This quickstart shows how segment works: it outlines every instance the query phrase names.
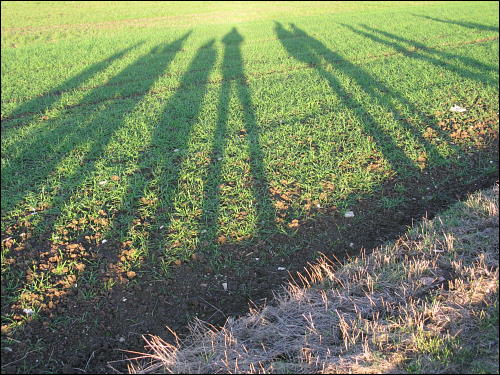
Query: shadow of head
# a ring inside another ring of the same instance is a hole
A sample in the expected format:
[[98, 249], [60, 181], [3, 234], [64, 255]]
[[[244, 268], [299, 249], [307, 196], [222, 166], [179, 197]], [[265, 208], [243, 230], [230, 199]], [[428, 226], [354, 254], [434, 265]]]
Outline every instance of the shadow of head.
[[150, 53], [152, 54], [156, 54], [174, 50], [176, 50], [180, 49], [182, 45], [188, 38], [191, 34], [193, 30], [190, 30], [176, 40], [172, 42], [167, 43], [163, 44], [163, 43], [156, 46], [152, 49]]
[[234, 26], [230, 32], [223, 37], [222, 42], [223, 43], [227, 45], [234, 44], [240, 44], [244, 39]]

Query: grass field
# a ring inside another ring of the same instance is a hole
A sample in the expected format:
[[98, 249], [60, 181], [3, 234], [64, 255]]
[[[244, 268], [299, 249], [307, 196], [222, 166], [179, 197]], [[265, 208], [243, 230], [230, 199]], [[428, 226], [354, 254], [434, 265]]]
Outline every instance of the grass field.
[[[157, 2], [2, 2], [1, 218], [2, 348], [7, 360], [1, 372], [54, 372], [77, 368], [90, 372], [104, 372], [106, 360], [118, 355], [113, 349], [139, 345], [141, 333], [161, 333], [166, 325], [180, 329], [195, 315], [216, 323], [245, 310], [248, 299], [264, 298], [287, 277], [285, 270], [299, 270], [320, 251], [337, 257], [379, 244], [401, 232], [414, 219], [433, 214], [474, 189], [492, 184], [498, 177], [498, 56], [498, 2], [215, 3]], [[449, 111], [455, 105], [465, 108], [465, 112]]]

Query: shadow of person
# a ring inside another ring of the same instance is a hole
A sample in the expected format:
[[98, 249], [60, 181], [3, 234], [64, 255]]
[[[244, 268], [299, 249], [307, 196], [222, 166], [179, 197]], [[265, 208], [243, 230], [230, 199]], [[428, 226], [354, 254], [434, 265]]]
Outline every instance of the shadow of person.
[[257, 219], [257, 233], [261, 234], [272, 232], [274, 225], [275, 212], [269, 193], [269, 185], [265, 170], [264, 157], [260, 141], [260, 131], [257, 121], [244, 69], [244, 64], [241, 53], [241, 44], [245, 40], [235, 27], [220, 40], [224, 46], [224, 53], [222, 65], [222, 82], [220, 88], [216, 127], [212, 141], [211, 162], [204, 183], [204, 196], [201, 221], [200, 243], [211, 243], [217, 235], [219, 229], [217, 224], [220, 208], [220, 185], [223, 181], [222, 170], [222, 160], [229, 137], [227, 130], [229, 113], [229, 103], [234, 89], [241, 105], [244, 125], [241, 134], [246, 137], [250, 159], [251, 188], [254, 201]]

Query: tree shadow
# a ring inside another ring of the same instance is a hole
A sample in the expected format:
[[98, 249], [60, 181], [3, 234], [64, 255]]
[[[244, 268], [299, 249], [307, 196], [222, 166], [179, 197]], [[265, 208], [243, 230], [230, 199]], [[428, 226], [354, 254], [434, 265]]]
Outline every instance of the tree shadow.
[[[406, 48], [402, 45], [397, 43], [382, 39], [374, 35], [356, 29], [348, 25], [343, 26], [360, 35], [390, 47], [399, 52], [411, 58], [424, 61], [434, 65], [454, 72], [465, 78], [473, 79], [478, 82], [488, 84], [494, 86], [498, 86], [498, 80], [494, 80], [487, 76], [487, 73], [494, 73], [498, 71], [497, 68], [483, 63], [473, 58], [468, 57], [448, 52], [438, 50], [427, 46], [419, 42], [401, 37], [388, 32], [376, 29], [362, 24], [360, 26], [369, 31], [385, 36], [385, 37], [411, 46], [412, 50]], [[463, 68], [456, 64], [455, 61], [458, 61], [470, 68], [478, 70], [478, 72]], [[432, 55], [439, 56], [441, 59], [432, 56]], [[422, 52], [429, 54], [425, 56]]]
[[[189, 36], [190, 31], [177, 40], [165, 46], [154, 47], [150, 52], [138, 59], [108, 81], [109, 87], [105, 94], [102, 105], [98, 112], [86, 113], [86, 118], [75, 122], [57, 118], [46, 122], [30, 139], [15, 145], [14, 156], [2, 170], [2, 193], [9, 197], [8, 201], [2, 203], [2, 215], [7, 211], [14, 208], [30, 192], [36, 192], [42, 188], [49, 176], [53, 174], [59, 163], [65, 158], [80, 147], [85, 147], [80, 152], [84, 154], [78, 166], [64, 180], [57, 189], [58, 201], [64, 201], [74, 188], [79, 186], [87, 175], [94, 169], [94, 164], [102, 154], [112, 136], [121, 126], [126, 117], [154, 83], [155, 79], [139, 83], [142, 94], [123, 102], [118, 109], [113, 102], [106, 104], [105, 99], [120, 97], [123, 88], [113, 84], [117, 82], [121, 82], [124, 78], [141, 72], [147, 67], [159, 75], [166, 69]], [[93, 98], [98, 89], [95, 89], [83, 98], [82, 103], [88, 98]], [[157, 54], [166, 50], [170, 52], [166, 57], [162, 56], [158, 58]], [[76, 83], [82, 83], [83, 77], [88, 78], [88, 74], [72, 81]], [[109, 66], [109, 62], [101, 66]], [[123, 52], [118, 55], [123, 57]], [[95, 67], [92, 72], [97, 72]], [[45, 191], [50, 194], [55, 192]]]
[[201, 229], [199, 236], [201, 244], [213, 243], [217, 235], [219, 227], [217, 223], [220, 207], [220, 185], [222, 181], [222, 161], [229, 136], [227, 130], [228, 114], [232, 91], [236, 91], [237, 97], [242, 107], [244, 126], [239, 132], [239, 137], [246, 137], [250, 159], [251, 187], [255, 205], [257, 220], [257, 236], [262, 237], [273, 231], [275, 213], [271, 198], [269, 194], [269, 185], [264, 166], [264, 158], [260, 142], [260, 130], [257, 123], [250, 94], [246, 80], [240, 46], [244, 39], [235, 27], [230, 32], [221, 39], [224, 46], [224, 55], [222, 65], [222, 82], [220, 87], [216, 127], [212, 142], [210, 164], [204, 180], [204, 194], [202, 206], [202, 216], [200, 222]]
[[494, 31], [498, 32], [499, 28], [497, 27], [489, 26], [477, 23], [471, 22], [456, 21], [454, 20], [436, 18], [434, 17], [423, 15], [412, 14], [413, 16], [423, 18], [434, 21], [443, 23], [456, 25], [467, 28], [484, 31]]

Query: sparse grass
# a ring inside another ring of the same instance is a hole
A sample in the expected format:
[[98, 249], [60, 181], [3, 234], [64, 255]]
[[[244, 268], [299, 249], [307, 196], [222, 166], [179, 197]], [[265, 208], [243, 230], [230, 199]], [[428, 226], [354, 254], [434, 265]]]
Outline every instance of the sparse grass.
[[[374, 250], [370, 255], [353, 258], [342, 265], [334, 265], [324, 257], [305, 272], [268, 306], [252, 311], [244, 317], [229, 320], [220, 330], [198, 321], [193, 322], [191, 335], [182, 343], [171, 345], [154, 336], [146, 338], [148, 353], [131, 363], [129, 369], [133, 373], [284, 373], [379, 373], [383, 372], [410, 373], [498, 373], [499, 338], [498, 333], [498, 186], [491, 190], [477, 193], [431, 221], [427, 220], [411, 229], [407, 234], [391, 244]], [[387, 279], [387, 268], [403, 267], [405, 271]], [[383, 283], [383, 288], [376, 288], [373, 279]]]
[[[333, 217], [339, 236], [326, 236], [316, 241], [341, 248], [354, 227], [362, 235], [363, 222], [371, 212], [356, 211], [351, 223], [341, 222], [344, 212], [372, 201], [370, 208], [404, 220], [420, 205], [441, 207], [456, 199], [456, 194], [493, 180], [498, 176], [498, 2], [454, 3], [441, 2], [306, 3], [107, 3], [2, 2], [1, 207], [2, 332], [16, 332], [26, 324], [25, 307], [37, 312], [31, 318], [48, 317], [69, 301], [102, 301], [116, 286], [133, 286], [147, 277], [159, 282], [170, 279], [174, 266], [199, 260], [213, 274], [248, 274], [256, 257], [260, 268], [292, 260], [305, 242], [312, 242], [307, 233], [309, 226]], [[389, 266], [385, 271], [390, 279], [399, 275], [401, 268]], [[465, 113], [449, 112], [453, 104], [467, 108]], [[376, 289], [384, 286], [375, 279]]]

